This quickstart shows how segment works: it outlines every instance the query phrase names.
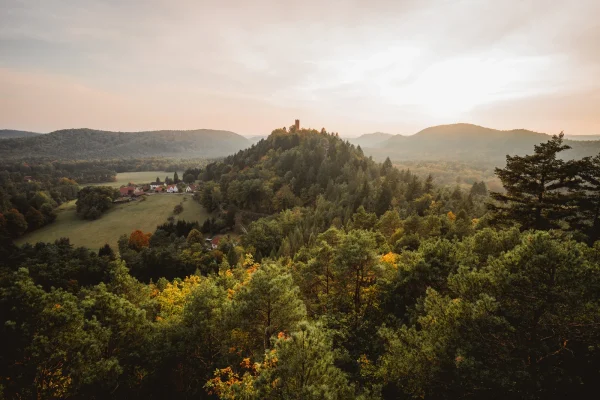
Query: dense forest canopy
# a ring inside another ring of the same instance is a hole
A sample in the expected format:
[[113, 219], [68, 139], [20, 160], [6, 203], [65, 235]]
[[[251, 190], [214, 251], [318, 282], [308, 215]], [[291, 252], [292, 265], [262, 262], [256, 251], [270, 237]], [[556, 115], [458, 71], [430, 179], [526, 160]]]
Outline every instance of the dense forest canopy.
[[97, 251], [73, 247], [68, 239], [13, 247], [4, 217], [0, 219], [3, 261], [0, 271], [0, 333], [4, 339], [0, 357], [0, 389], [5, 398], [38, 398], [373, 399], [538, 399], [590, 398], [600, 390], [600, 255], [599, 228], [600, 158], [565, 160], [561, 157], [569, 145], [560, 135], [529, 149], [528, 155], [508, 155], [505, 167], [495, 170], [505, 190], [490, 193], [484, 182], [475, 182], [468, 188], [433, 185], [434, 178], [394, 168], [389, 159], [379, 164], [333, 133], [292, 128], [275, 130], [267, 139], [222, 160], [183, 173], [202, 180], [197, 199], [216, 214], [203, 225], [183, 221], [167, 222], [152, 232], [135, 231], [120, 238], [116, 250], [107, 245]]

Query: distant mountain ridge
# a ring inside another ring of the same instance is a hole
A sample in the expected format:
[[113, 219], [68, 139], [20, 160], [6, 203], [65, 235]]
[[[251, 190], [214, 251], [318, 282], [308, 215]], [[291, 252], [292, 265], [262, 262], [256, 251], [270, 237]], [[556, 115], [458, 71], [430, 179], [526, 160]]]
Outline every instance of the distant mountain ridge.
[[23, 137], [32, 137], [40, 135], [41, 133], [26, 131], [7, 129], [0, 129], [0, 139], [22, 138]]
[[32, 158], [91, 159], [97, 158], [150, 157], [172, 157], [189, 158], [193, 157], [212, 158], [225, 156], [236, 152], [249, 146], [251, 142], [243, 136], [229, 131], [205, 129], [189, 130], [185, 131], [169, 130], [137, 132], [116, 132], [96, 130], [84, 128], [59, 130], [48, 134], [28, 137], [5, 139], [0, 142], [0, 158], [9, 159]]
[[377, 147], [395, 135], [387, 133], [379, 132], [374, 132], [376, 133], [364, 134], [355, 138], [348, 138], [348, 141], [353, 144], [358, 145], [362, 147]]
[[583, 141], [596, 141], [600, 140], [600, 135], [565, 135], [565, 138], [570, 140]]
[[[395, 135], [375, 146], [361, 146], [366, 153], [380, 160], [388, 157], [393, 160], [401, 161], [412, 160], [480, 161], [498, 164], [504, 163], [506, 154], [515, 155], [531, 154], [535, 145], [550, 139], [551, 135], [523, 129], [517, 129], [503, 131], [471, 124], [460, 123], [456, 124], [434, 126], [422, 130], [412, 136]], [[566, 158], [576, 158], [597, 155], [600, 151], [600, 141], [588, 141], [584, 142], [572, 140], [565, 136], [565, 143], [573, 148], [564, 153]]]

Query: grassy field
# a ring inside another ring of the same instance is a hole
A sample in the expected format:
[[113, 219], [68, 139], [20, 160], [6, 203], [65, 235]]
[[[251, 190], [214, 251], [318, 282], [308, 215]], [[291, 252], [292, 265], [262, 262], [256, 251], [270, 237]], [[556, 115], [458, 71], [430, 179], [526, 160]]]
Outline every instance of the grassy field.
[[[52, 242], [61, 237], [69, 237], [73, 245], [87, 247], [95, 250], [107, 243], [116, 249], [118, 237], [123, 234], [129, 235], [134, 229], [139, 229], [145, 232], [154, 232], [157, 226], [167, 221], [168, 216], [173, 215], [173, 207], [181, 202], [185, 210], [175, 218], [189, 221], [197, 221], [201, 223], [208, 217], [206, 210], [188, 194], [155, 194], [144, 197], [145, 199], [117, 205], [98, 219], [93, 221], [83, 220], [76, 215], [75, 206], [75, 201], [63, 204], [57, 210], [57, 220], [53, 223], [18, 239], [17, 244], [44, 242]], [[153, 172], [155, 179], [157, 172]]]
[[[89, 184], [95, 186], [109, 186], [117, 188], [130, 182], [137, 184], [144, 184], [152, 182], [155, 182], [157, 177], [159, 177], [161, 182], [164, 182], [166, 176], [173, 178], [174, 172], [156, 171], [144, 171], [142, 172], [134, 172], [118, 173], [116, 182], [99, 183], [93, 184]], [[183, 172], [178, 170], [178, 175], [181, 180], [183, 177]]]

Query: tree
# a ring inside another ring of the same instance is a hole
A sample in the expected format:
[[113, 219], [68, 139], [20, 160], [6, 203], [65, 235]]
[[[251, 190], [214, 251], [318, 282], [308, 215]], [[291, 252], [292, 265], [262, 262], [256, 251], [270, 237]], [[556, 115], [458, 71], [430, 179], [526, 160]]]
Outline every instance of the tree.
[[428, 174], [423, 186], [423, 191], [425, 194], [432, 193], [433, 191], [434, 186], [433, 183], [433, 176], [430, 174]]
[[332, 349], [331, 335], [326, 332], [322, 325], [303, 321], [298, 324], [298, 328], [289, 335], [281, 334], [273, 345], [277, 359], [277, 363], [269, 363], [267, 367], [262, 369], [254, 384], [259, 394], [263, 398], [300, 399], [351, 399], [355, 398], [352, 388], [348, 383], [345, 374], [334, 365], [335, 358]]
[[193, 174], [189, 173], [187, 174], [185, 174], [183, 179], [185, 183], [190, 184], [195, 183], [193, 182], [197, 179], [196, 178]]
[[402, 227], [402, 222], [400, 218], [399, 213], [395, 210], [388, 210], [381, 216], [377, 225], [377, 229], [387, 238], [385, 239], [390, 239], [395, 232]]
[[389, 210], [393, 197], [393, 193], [389, 183], [387, 179], [382, 183], [380, 192], [376, 201], [375, 211], [378, 216], [382, 215]]
[[21, 268], [11, 277], [10, 285], [4, 285], [0, 292], [0, 306], [4, 322], [0, 328], [0, 332], [4, 342], [1, 366], [3, 373], [2, 383], [7, 385], [4, 395], [10, 398], [63, 398], [74, 397], [89, 382], [114, 382], [114, 377], [118, 376], [119, 364], [109, 357], [103, 359], [103, 352], [107, 349], [110, 336], [97, 322], [85, 319], [85, 314], [77, 297], [60, 289], [46, 292], [39, 286], [35, 285], [25, 268]]
[[120, 195], [118, 190], [107, 186], [88, 186], [81, 189], [78, 194], [78, 198], [76, 204], [77, 213], [86, 219], [95, 219], [113, 206], [113, 200], [117, 199]]
[[3, 215], [6, 221], [6, 229], [11, 237], [15, 238], [20, 236], [27, 230], [28, 226], [26, 219], [17, 209], [11, 209]]
[[152, 235], [151, 233], [145, 233], [140, 230], [134, 230], [130, 235], [128, 242], [128, 247], [134, 250], [139, 251], [143, 248], [149, 246], [149, 242]]
[[196, 229], [192, 229], [189, 233], [186, 240], [188, 244], [198, 244], [203, 242], [204, 240], [203, 236], [200, 231]]
[[519, 223], [523, 229], [547, 229], [560, 227], [560, 222], [569, 212], [567, 205], [568, 197], [561, 191], [569, 186], [568, 177], [564, 161], [556, 157], [559, 153], [570, 148], [570, 146], [563, 144], [563, 133], [552, 137], [548, 142], [534, 146], [534, 154], [523, 156], [506, 156], [506, 168], [496, 168], [496, 174], [500, 179], [507, 193], [490, 192], [491, 197], [498, 203], [488, 205], [493, 214], [493, 221], [497, 223]]
[[244, 330], [249, 333], [255, 351], [263, 351], [271, 346], [270, 337], [282, 331], [290, 331], [295, 328], [296, 324], [306, 316], [306, 310], [302, 301], [299, 297], [299, 288], [294, 284], [291, 274], [284, 269], [280, 264], [272, 262], [262, 263], [252, 275], [250, 281], [241, 288], [234, 298], [237, 305]]
[[109, 244], [107, 242], [104, 246], [99, 249], [98, 254], [99, 257], [107, 257], [112, 260], [116, 259], [115, 258], [115, 254], [113, 250]]
[[352, 225], [353, 229], [357, 229], [372, 230], [375, 226], [377, 222], [377, 215], [374, 213], [367, 213], [364, 207], [360, 206], [352, 217]]
[[380, 361], [380, 375], [396, 389], [396, 397], [410, 397], [452, 399], [466, 393], [472, 398], [544, 398], [585, 397], [584, 392], [595, 392], [598, 386], [596, 373], [590, 374], [588, 368], [598, 369], [598, 361], [587, 361], [597, 356], [595, 347], [588, 344], [598, 340], [599, 334], [597, 328], [599, 307], [597, 267], [588, 256], [587, 246], [563, 238], [554, 238], [547, 232], [524, 233], [515, 244], [514, 231], [499, 234], [488, 229], [465, 244], [462, 261], [469, 252], [480, 253], [480, 268], [459, 267], [457, 271], [447, 275], [447, 286], [429, 287], [420, 305], [416, 323], [399, 329], [385, 329], [381, 331], [386, 350]]
[[572, 228], [577, 229], [589, 236], [588, 237], [591, 244], [600, 238], [600, 155], [593, 157], [586, 157], [580, 160], [568, 162], [566, 168], [571, 171], [571, 176], [577, 176], [578, 182], [569, 188], [572, 195], [573, 212], [567, 218]]
[[176, 184], [177, 184], [181, 181], [180, 180], [178, 176], [177, 172], [174, 172], [173, 182]]
[[474, 182], [470, 190], [470, 194], [473, 196], [487, 196], [488, 192], [485, 182], [481, 181], [482, 182]]
[[344, 307], [345, 312], [353, 311], [356, 319], [364, 310], [366, 290], [375, 283], [376, 273], [375, 267], [376, 265], [375, 250], [377, 247], [373, 233], [363, 230], [352, 230], [342, 238], [337, 249], [334, 264], [337, 270], [336, 282]]
[[29, 229], [36, 229], [44, 225], [46, 221], [43, 214], [40, 211], [30, 206], [25, 216], [28, 226]]

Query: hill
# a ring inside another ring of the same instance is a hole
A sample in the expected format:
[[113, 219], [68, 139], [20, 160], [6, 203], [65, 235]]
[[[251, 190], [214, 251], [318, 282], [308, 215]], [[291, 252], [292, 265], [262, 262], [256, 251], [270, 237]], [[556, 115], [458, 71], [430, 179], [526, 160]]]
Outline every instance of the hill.
[[[457, 124], [436, 126], [427, 128], [411, 136], [395, 135], [376, 147], [364, 147], [363, 150], [377, 159], [384, 159], [388, 157], [396, 161], [413, 160], [480, 161], [497, 164], [504, 162], [506, 154], [519, 155], [530, 153], [533, 146], [550, 139], [551, 135], [522, 129], [503, 131], [470, 124]], [[565, 158], [576, 158], [595, 155], [600, 151], [600, 141], [584, 142], [569, 140], [564, 141], [573, 148], [565, 153]]]
[[0, 142], [0, 158], [8, 159], [35, 158], [86, 159], [130, 158], [134, 157], [175, 156], [182, 158], [193, 157], [204, 157], [208, 158], [221, 157], [236, 152], [250, 144], [249, 140], [242, 136], [229, 131], [202, 129], [185, 131], [168, 130], [139, 132], [115, 132], [86, 129], [70, 129], [56, 131], [48, 134], [29, 137], [6, 139]]
[[[371, 148], [372, 147], [376, 148], [381, 146], [385, 142], [395, 136], [388, 133], [378, 132], [374, 132], [376, 133], [364, 134], [355, 138], [349, 138], [348, 141], [353, 144], [358, 145], [362, 147], [367, 147]], [[397, 135], [400, 137], [402, 135]]]
[[0, 132], [0, 139], [22, 138], [25, 137], [34, 137], [40, 135], [40, 133], [25, 131], [6, 129], [1, 129]]
[[397, 170], [388, 162], [381, 165], [364, 155], [360, 149], [331, 133], [302, 129], [290, 131], [276, 130], [266, 139], [221, 161], [207, 165], [201, 176], [203, 182], [202, 203], [208, 211], [225, 210], [230, 206], [259, 215], [271, 214], [297, 206], [315, 206], [319, 197], [336, 205], [334, 213], [343, 220], [360, 206], [380, 214], [386, 211], [395, 197], [399, 201], [418, 197], [417, 178], [409, 173]]
[[580, 141], [596, 141], [600, 140], [600, 135], [565, 135], [565, 138], [569, 140]]

